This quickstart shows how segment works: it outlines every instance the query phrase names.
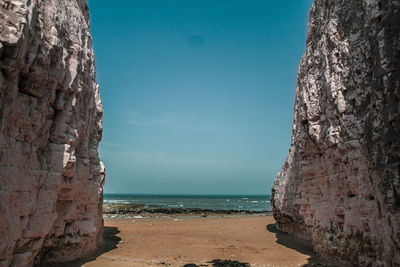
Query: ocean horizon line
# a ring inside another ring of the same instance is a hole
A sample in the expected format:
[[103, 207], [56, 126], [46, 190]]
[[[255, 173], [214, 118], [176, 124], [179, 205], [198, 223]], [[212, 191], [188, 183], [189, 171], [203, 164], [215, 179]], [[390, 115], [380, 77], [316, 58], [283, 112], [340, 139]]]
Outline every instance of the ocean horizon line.
[[111, 193], [103, 193], [103, 195], [126, 195], [145, 196], [271, 196], [271, 194], [266, 194], [268, 193], [262, 194], [229, 194], [225, 193], [217, 194], [214, 193], [210, 194], [205, 194], [193, 193], [195, 194], [187, 193], [122, 193], [115, 192]]

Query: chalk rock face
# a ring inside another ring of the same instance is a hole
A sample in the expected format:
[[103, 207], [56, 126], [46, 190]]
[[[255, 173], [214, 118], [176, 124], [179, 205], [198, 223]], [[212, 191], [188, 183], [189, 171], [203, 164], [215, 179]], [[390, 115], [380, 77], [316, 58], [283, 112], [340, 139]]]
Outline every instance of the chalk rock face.
[[358, 1], [340, 0], [335, 1], [315, 0], [310, 12], [309, 28], [306, 51], [299, 68], [292, 139], [289, 155], [281, 171], [276, 178], [272, 194], [274, 215], [280, 229], [293, 234], [311, 239], [317, 253], [362, 266], [400, 266], [400, 0], [362, 0]]
[[99, 159], [97, 150], [102, 131], [101, 121], [103, 112], [95, 77], [94, 55], [91, 46], [92, 39], [89, 33], [89, 17], [86, 0], [0, 0], [0, 266], [27, 266], [41, 262], [58, 262], [71, 260], [93, 251], [99, 243], [102, 229], [102, 186], [104, 182], [104, 169]]

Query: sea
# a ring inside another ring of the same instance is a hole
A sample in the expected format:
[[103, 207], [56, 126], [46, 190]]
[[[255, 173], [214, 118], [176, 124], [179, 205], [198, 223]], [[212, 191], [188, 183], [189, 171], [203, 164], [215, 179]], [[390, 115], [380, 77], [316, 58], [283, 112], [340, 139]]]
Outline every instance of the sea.
[[166, 195], [134, 194], [104, 194], [104, 204], [134, 204], [143, 205], [143, 208], [149, 209], [156, 208], [169, 208], [192, 209], [223, 210], [236, 210], [243, 211], [268, 212], [272, 210], [270, 202], [270, 195]]

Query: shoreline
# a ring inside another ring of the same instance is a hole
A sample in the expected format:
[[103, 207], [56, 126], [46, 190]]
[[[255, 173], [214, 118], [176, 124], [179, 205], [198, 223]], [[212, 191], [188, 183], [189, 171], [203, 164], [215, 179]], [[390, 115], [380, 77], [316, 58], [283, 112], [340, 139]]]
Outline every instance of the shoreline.
[[215, 213], [199, 214], [192, 213], [178, 214], [180, 213], [174, 214], [152, 213], [133, 214], [135, 213], [127, 213], [125, 214], [103, 214], [103, 219], [110, 219], [108, 220], [117, 219], [121, 219], [132, 220], [133, 223], [137, 219], [173, 219], [177, 220], [182, 219], [187, 219], [210, 218], [229, 218], [250, 217], [272, 217], [272, 214], [264, 213], [260, 213], [248, 214], [244, 213], [228, 214]]
[[122, 217], [131, 218], [138, 217], [136, 218], [145, 217], [175, 217], [179, 216], [192, 217], [227, 217], [232, 216], [259, 215], [263, 215], [267, 216], [272, 215], [272, 211], [265, 210], [259, 211], [244, 210], [227, 209], [223, 210], [219, 209], [211, 209], [189, 208], [172, 208], [162, 207], [154, 205], [150, 208], [143, 204], [103, 204], [103, 218], [111, 218]]

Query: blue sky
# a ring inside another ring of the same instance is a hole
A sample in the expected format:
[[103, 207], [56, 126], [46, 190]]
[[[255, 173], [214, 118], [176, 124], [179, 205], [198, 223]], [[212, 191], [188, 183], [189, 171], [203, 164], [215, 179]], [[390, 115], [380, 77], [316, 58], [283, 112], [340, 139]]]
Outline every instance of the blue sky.
[[105, 112], [103, 139], [100, 148], [100, 155], [105, 164], [107, 173], [105, 192], [131, 193], [238, 194], [258, 194], [269, 193], [275, 176], [287, 156], [290, 140], [297, 71], [300, 59], [304, 51], [308, 10], [312, 0], [267, 1], [209, 0], [120, 0], [117, 5], [105, 0], [90, 0], [91, 28], [96, 59], [97, 77]]

